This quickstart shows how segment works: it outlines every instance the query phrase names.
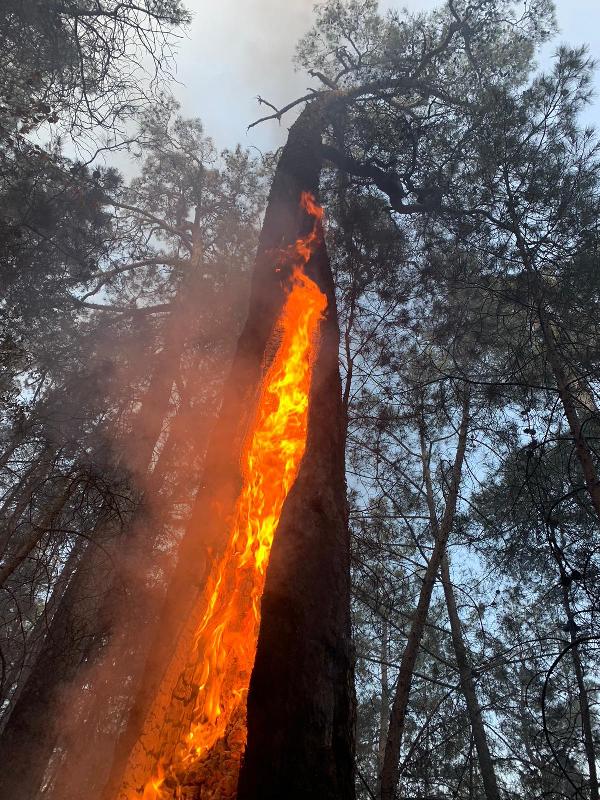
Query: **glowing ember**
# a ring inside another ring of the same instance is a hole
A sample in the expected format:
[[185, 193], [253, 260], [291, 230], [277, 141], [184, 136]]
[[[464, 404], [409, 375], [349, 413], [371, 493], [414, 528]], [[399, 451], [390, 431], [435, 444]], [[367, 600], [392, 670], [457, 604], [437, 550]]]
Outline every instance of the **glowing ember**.
[[[195, 636], [191, 673], [187, 679], [193, 685], [195, 698], [189, 726], [171, 754], [162, 758], [154, 778], [147, 783], [142, 793], [129, 793], [128, 797], [149, 800], [196, 797], [225, 798], [235, 794], [239, 765], [246, 738], [246, 698], [255, 657], [260, 619], [260, 604], [272, 543], [285, 499], [295, 480], [305, 449], [307, 430], [308, 406], [315, 338], [327, 301], [320, 289], [302, 270], [311, 257], [323, 212], [310, 195], [303, 194], [303, 207], [315, 220], [309, 236], [297, 241], [292, 250], [294, 265], [290, 288], [277, 328], [280, 342], [275, 356], [264, 378], [253, 426], [247, 438], [242, 457], [243, 488], [237, 504], [231, 535], [224, 555], [213, 567], [204, 594], [204, 612]], [[193, 787], [207, 786], [200, 796]]]

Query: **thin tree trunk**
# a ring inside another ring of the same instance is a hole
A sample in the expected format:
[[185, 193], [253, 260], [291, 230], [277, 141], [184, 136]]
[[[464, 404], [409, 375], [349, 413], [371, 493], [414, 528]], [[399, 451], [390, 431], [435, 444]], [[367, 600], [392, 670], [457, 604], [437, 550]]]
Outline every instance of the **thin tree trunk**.
[[[110, 594], [118, 594], [118, 602], [108, 597], [109, 606], [105, 609], [99, 634], [109, 625], [110, 639], [93, 659], [89, 653], [75, 684], [82, 707], [80, 713], [67, 725], [61, 726], [58, 745], [62, 753], [62, 761], [53, 768], [48, 796], [57, 800], [78, 800], [83, 796], [89, 800], [98, 796], [101, 792], [115, 754], [115, 743], [143, 671], [153, 624], [160, 605], [161, 593], [148, 590], [143, 584], [148, 568], [155, 569], [162, 566], [154, 549], [154, 542], [162, 533], [171, 509], [170, 502], [164, 496], [156, 503], [168, 470], [177, 451], [178, 438], [176, 429], [178, 420], [176, 415], [172, 420], [169, 436], [146, 483], [146, 494], [151, 498], [145, 510], [140, 511], [128, 534], [128, 543], [118, 553], [120, 561], [131, 561], [139, 585], [136, 592], [134, 581], [126, 575], [126, 566], [119, 574], [123, 579], [123, 586], [115, 585]], [[141, 543], [149, 550], [143, 563], [137, 552]]]
[[381, 705], [379, 719], [379, 729], [378, 748], [377, 767], [378, 771], [377, 796], [381, 791], [380, 780], [383, 768], [387, 736], [389, 713], [389, 701], [390, 691], [388, 673], [389, 643], [389, 624], [387, 619], [383, 619], [382, 626], [381, 651]]
[[29, 533], [0, 569], [0, 589], [6, 582], [25, 560], [35, 548], [46, 534], [51, 530], [55, 520], [60, 514], [71, 493], [73, 481], [63, 481], [63, 487], [58, 495], [38, 521], [32, 525], [32, 529]]
[[488, 744], [482, 717], [482, 713], [477, 694], [468, 652], [464, 640], [453, 588], [451, 580], [448, 556], [444, 554], [441, 564], [441, 574], [448, 615], [450, 622], [451, 634], [463, 693], [466, 703], [474, 742], [477, 754], [486, 800], [500, 800], [500, 796], [495, 771]]
[[556, 336], [553, 324], [545, 309], [546, 288], [534, 268], [530, 254], [520, 227], [513, 196], [509, 186], [508, 175], [505, 173], [505, 181], [509, 199], [508, 208], [514, 227], [513, 231], [523, 264], [530, 276], [534, 287], [538, 318], [548, 360], [554, 376], [561, 401], [573, 440], [576, 454], [582, 470], [585, 486], [598, 519], [600, 520], [600, 483], [591, 453], [584, 436], [569, 378], [556, 348]]
[[578, 690], [582, 732], [589, 776], [590, 800], [599, 800], [599, 786], [595, 748], [588, 691], [585, 682], [584, 672], [577, 637], [576, 623], [571, 604], [569, 593], [569, 587], [571, 579], [566, 570], [553, 531], [549, 535], [552, 554], [559, 570], [562, 600], [563, 607], [566, 615], [571, 645], [571, 653]]
[[12, 490], [4, 502], [3, 507], [0, 511], [0, 515], [7, 511], [14, 499], [18, 497], [17, 503], [0, 530], [0, 548], [2, 555], [6, 552], [20, 520], [31, 501], [35, 492], [48, 474], [51, 467], [51, 462], [55, 454], [54, 450], [44, 450], [30, 466], [25, 475]]
[[5, 683], [8, 688], [16, 686], [10, 695], [10, 701], [0, 720], [0, 735], [11, 713], [13, 708], [18, 701], [22, 690], [26, 684], [35, 665], [56, 610], [59, 605], [80, 560], [86, 542], [78, 537], [57, 580], [53, 587], [51, 596], [46, 604], [43, 612], [39, 617], [31, 633], [27, 636], [26, 645], [26, 664], [15, 665]]
[[98, 598], [105, 589], [108, 571], [107, 556], [96, 540], [89, 544], [76, 571], [57, 607], [38, 657], [12, 709], [0, 738], [0, 763], [12, 765], [10, 770], [5, 770], [0, 781], [0, 799], [5, 800], [37, 800], [41, 783], [56, 742], [58, 718], [57, 713], [63, 693], [67, 691], [69, 682], [78, 666], [83, 663], [94, 640], [94, 631], [87, 620], [93, 620]]
[[[98, 797], [107, 779], [115, 753], [115, 743], [126, 719], [143, 670], [155, 620], [162, 600], [162, 587], [149, 586], [148, 574], [156, 568], [162, 568], [154, 545], [164, 530], [165, 520], [171, 510], [169, 497], [160, 493], [170, 468], [174, 468], [174, 455], [181, 444], [178, 425], [181, 407], [170, 423], [165, 442], [157, 456], [157, 443], [164, 431], [165, 421], [184, 348], [198, 320], [194, 300], [186, 281], [178, 292], [167, 337], [153, 374], [142, 409], [125, 444], [128, 465], [143, 488], [144, 498], [113, 557], [118, 560], [112, 580], [113, 587], [105, 596], [97, 612], [97, 644], [89, 651], [73, 686], [77, 688], [81, 701], [80, 715], [68, 725], [61, 726], [58, 744], [62, 752], [62, 762], [53, 768], [48, 796], [60, 800], [75, 800]], [[201, 249], [199, 245], [193, 250], [190, 270], [197, 273], [201, 265]], [[184, 469], [183, 464], [175, 464], [175, 470]], [[207, 290], [203, 299], [207, 301], [209, 294]]]
[[540, 312], [539, 317], [549, 362], [555, 378], [559, 394], [575, 447], [575, 451], [581, 467], [585, 484], [593, 507], [600, 521], [600, 482], [590, 449], [587, 444], [577, 410], [576, 402], [571, 389], [571, 382], [569, 381], [556, 348], [556, 339], [550, 323], [546, 318], [544, 313]]
[[15, 424], [10, 437], [10, 443], [0, 457], [0, 470], [4, 469], [10, 461], [12, 457], [24, 441], [29, 430], [29, 421], [25, 419], [23, 415]]
[[[581, 723], [589, 775], [590, 800], [599, 800], [599, 787], [595, 746], [592, 728], [589, 697], [585, 681], [580, 652], [577, 644], [573, 644], [571, 651], [578, 689], [581, 718]], [[572, 644], [576, 639], [576, 635], [572, 627], [572, 612], [567, 602], [565, 609], [571, 618], [571, 630], [570, 637]]]
[[381, 800], [393, 800], [399, 777], [399, 762], [401, 745], [414, 670], [421, 641], [426, 623], [433, 590], [454, 518], [460, 485], [462, 469], [465, 454], [470, 412], [469, 396], [467, 391], [464, 399], [456, 453], [450, 486], [442, 519], [438, 528], [434, 505], [428, 456], [426, 450], [424, 422], [421, 427], [421, 444], [424, 478], [430, 510], [431, 527], [434, 535], [434, 548], [425, 573], [417, 606], [401, 662], [390, 717], [383, 767], [381, 775]]

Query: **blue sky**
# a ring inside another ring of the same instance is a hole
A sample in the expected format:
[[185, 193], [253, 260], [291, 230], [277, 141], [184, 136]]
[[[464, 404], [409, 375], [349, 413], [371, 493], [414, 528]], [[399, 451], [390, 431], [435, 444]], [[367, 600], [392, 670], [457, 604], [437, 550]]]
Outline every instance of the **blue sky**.
[[[233, 146], [238, 142], [269, 150], [285, 139], [286, 123], [280, 129], [275, 121], [247, 133], [246, 126], [261, 113], [255, 98], [259, 93], [275, 104], [281, 104], [304, 92], [308, 84], [305, 76], [294, 73], [291, 61], [297, 39], [311, 24], [313, 0], [186, 0], [186, 5], [195, 15], [188, 37], [182, 41], [177, 59], [177, 78], [181, 85], [173, 88], [175, 96], [181, 101], [185, 116], [199, 116], [204, 121], [207, 133], [214, 137], [218, 146]], [[587, 44], [592, 55], [600, 61], [600, 0], [556, 0], [557, 16], [561, 32], [555, 43]], [[439, 4], [436, 0], [406, 0], [396, 3], [392, 0], [385, 0], [381, 7], [406, 7], [412, 11], [432, 8]], [[600, 125], [600, 96], [589, 111], [590, 120]]]

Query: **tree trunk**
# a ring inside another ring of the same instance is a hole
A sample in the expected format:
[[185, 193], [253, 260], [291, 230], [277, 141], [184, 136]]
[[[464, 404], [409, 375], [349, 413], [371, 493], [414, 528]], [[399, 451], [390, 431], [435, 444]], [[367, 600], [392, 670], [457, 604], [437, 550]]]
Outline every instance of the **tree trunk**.
[[12, 765], [10, 770], [4, 770], [0, 784], [0, 799], [5, 800], [36, 800], [39, 796], [39, 789], [56, 741], [57, 711], [77, 667], [83, 663], [94, 639], [95, 632], [87, 620], [94, 620], [98, 595], [105, 589], [109, 565], [104, 549], [91, 542], [88, 546], [76, 573], [66, 590], [50, 623], [48, 632], [35, 664], [13, 707], [0, 739], [0, 763]]
[[[255, 671], [249, 692], [247, 753], [240, 782], [240, 797], [305, 797], [308, 785], [310, 796], [352, 798], [352, 696], [349, 648], [349, 577], [339, 377], [337, 358], [338, 332], [332, 281], [323, 245], [311, 269], [329, 298], [329, 316], [322, 328], [322, 341], [313, 381], [307, 447], [298, 478], [284, 506], [268, 569]], [[230, 376], [225, 386], [220, 414], [206, 457], [204, 476], [148, 658], [145, 677], [126, 728], [118, 744], [111, 776], [103, 796], [110, 800], [145, 783], [154, 768], [157, 730], [191, 647], [195, 626], [193, 612], [202, 591], [209, 567], [224, 549], [232, 513], [241, 488], [239, 457], [260, 384], [266, 348], [283, 305], [290, 270], [280, 265], [280, 255], [308, 231], [310, 222], [300, 204], [302, 191], [316, 193], [319, 179], [322, 119], [320, 104], [310, 104], [292, 126], [273, 181], [254, 269], [247, 322], [240, 337]], [[265, 682], [269, 685], [268, 705], [274, 715], [265, 727], [262, 706]]]
[[[0, 735], [11, 714], [13, 708], [19, 700], [20, 695], [28, 680], [43, 646], [45, 637], [48, 633], [50, 624], [80, 560], [85, 544], [84, 539], [78, 538], [67, 559], [53, 588], [51, 596], [37, 620], [33, 629], [24, 643], [25, 655], [20, 664], [14, 664], [5, 682], [6, 689], [14, 688], [10, 693], [8, 707], [4, 709], [0, 723]], [[8, 696], [3, 695], [3, 700]]]
[[575, 451], [581, 467], [585, 483], [592, 505], [599, 520], [600, 520], [600, 482], [590, 449], [587, 444], [577, 410], [576, 402], [571, 389], [572, 381], [569, 381], [556, 348], [556, 339], [550, 323], [546, 318], [544, 313], [540, 312], [539, 317], [549, 362], [555, 378], [559, 394], [575, 447]]
[[350, 558], [344, 469], [345, 417], [342, 404], [339, 370], [339, 336], [333, 282], [323, 240], [309, 267], [311, 275], [328, 295], [328, 313], [322, 326], [319, 353], [314, 368], [310, 402], [306, 451], [296, 482], [288, 495], [273, 545], [261, 607], [261, 621], [256, 658], [248, 696], [248, 739], [238, 786], [238, 800], [300, 800], [310, 796], [324, 800], [350, 800], [354, 795], [353, 768], [353, 699], [350, 642]]
[[577, 643], [577, 628], [569, 594], [569, 587], [571, 579], [566, 570], [553, 531], [550, 536], [551, 551], [559, 571], [563, 607], [566, 615], [571, 645], [571, 652], [578, 691], [582, 732], [589, 776], [590, 800], [599, 800], [599, 787], [595, 748], [588, 691], [585, 682], [584, 672], [579, 647]]
[[577, 637], [574, 627], [574, 620], [567, 593], [565, 601], [565, 610], [568, 616], [571, 642], [573, 646], [571, 651], [578, 690], [582, 731], [589, 775], [590, 800], [599, 800], [599, 787], [595, 748], [591, 719], [589, 697], [585, 681], [579, 646], [574, 643]]
[[431, 526], [434, 536], [434, 548], [425, 573], [417, 606], [401, 662], [390, 718], [383, 767], [381, 775], [381, 800], [393, 800], [399, 777], [399, 765], [400, 751], [410, 692], [415, 665], [428, 614], [433, 589], [453, 522], [459, 491], [469, 423], [469, 396], [466, 392], [464, 402], [451, 483], [442, 520], [438, 527], [430, 475], [428, 457], [426, 451], [424, 422], [421, 428], [421, 443], [424, 478], [426, 486]]
[[[599, 787], [594, 738], [592, 729], [589, 697], [585, 681], [582, 663], [578, 645], [574, 643], [571, 651], [578, 689], [581, 721], [585, 752], [588, 765], [589, 778], [590, 800], [599, 800]], [[576, 634], [572, 626], [572, 611], [567, 603], [564, 608], [570, 616], [571, 630], [570, 638], [572, 643], [576, 640]]]
[[[79, 714], [67, 724], [61, 725], [57, 745], [61, 751], [63, 761], [53, 769], [48, 797], [58, 800], [75, 800], [98, 797], [107, 779], [115, 752], [115, 742], [127, 716], [147, 658], [151, 635], [162, 597], [161, 591], [151, 591], [144, 585], [147, 573], [169, 567], [160, 563], [153, 541], [161, 536], [172, 510], [172, 496], [163, 494], [157, 506], [156, 500], [175, 459], [182, 468], [180, 418], [183, 412], [180, 404], [177, 416], [172, 419], [167, 439], [146, 482], [146, 494], [153, 499], [139, 513], [127, 534], [128, 540], [117, 554], [122, 562], [130, 561], [136, 575], [127, 577], [127, 564], [121, 564], [122, 587], [116, 581], [111, 593], [118, 596], [104, 611], [97, 626], [99, 635], [109, 625], [110, 639], [93, 658], [89, 654], [77, 678], [76, 689], [82, 705]], [[139, 555], [140, 546], [148, 550], [143, 563]], [[187, 406], [188, 397], [182, 403]]]
[[387, 619], [383, 619], [382, 626], [381, 655], [381, 704], [379, 722], [379, 734], [378, 743], [377, 766], [378, 781], [377, 788], [377, 795], [381, 794], [381, 788], [380, 781], [383, 768], [389, 716], [389, 701], [390, 691], [388, 673], [389, 645], [389, 623]]
[[27, 419], [23, 413], [16, 421], [11, 432], [10, 439], [10, 443], [6, 448], [0, 457], [0, 470], [3, 470], [8, 464], [15, 453], [25, 440], [32, 422]]
[[51, 530], [55, 520], [60, 514], [71, 493], [73, 482], [62, 479], [61, 483], [63, 484], [58, 495], [50, 505], [48, 509], [44, 511], [40, 519], [33, 523], [30, 530], [24, 540], [8, 558], [0, 569], [0, 589], [31, 553], [46, 534]]
[[0, 515], [7, 511], [14, 499], [18, 498], [15, 507], [0, 530], [0, 552], [3, 557], [10, 546], [10, 542], [21, 519], [32, 499], [36, 491], [48, 476], [52, 466], [52, 462], [57, 450], [46, 448], [31, 465], [24, 476], [10, 492], [3, 505]]
[[441, 575], [451, 631], [452, 640], [459, 672], [461, 686], [466, 703], [474, 742], [477, 753], [480, 771], [483, 783], [486, 800], [500, 800], [500, 795], [493, 763], [489, 749], [480, 705], [477, 696], [473, 674], [467, 649], [462, 633], [461, 625], [450, 575], [448, 556], [444, 554], [441, 564]]

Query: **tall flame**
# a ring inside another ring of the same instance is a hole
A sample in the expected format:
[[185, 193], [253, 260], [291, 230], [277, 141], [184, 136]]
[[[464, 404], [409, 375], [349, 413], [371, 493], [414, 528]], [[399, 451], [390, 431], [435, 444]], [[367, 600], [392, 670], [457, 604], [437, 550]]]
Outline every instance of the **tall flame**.
[[[191, 681], [195, 690], [195, 700], [187, 733], [179, 740], [172, 757], [160, 761], [156, 774], [143, 789], [142, 800], [164, 800], [191, 797], [184, 787], [207, 782], [219, 784], [201, 795], [215, 799], [234, 797], [240, 761], [246, 738], [246, 699], [256, 651], [260, 618], [260, 605], [272, 543], [285, 499], [296, 478], [306, 445], [309, 397], [316, 333], [327, 304], [326, 296], [304, 272], [314, 248], [323, 211], [309, 194], [303, 194], [302, 206], [315, 220], [311, 232], [290, 248], [294, 265], [288, 294], [277, 327], [280, 342], [275, 356], [264, 377], [253, 425], [246, 439], [241, 462], [243, 483], [228, 544], [223, 555], [213, 568], [204, 591], [204, 612], [195, 635]], [[137, 791], [128, 795], [132, 799], [141, 797]]]

